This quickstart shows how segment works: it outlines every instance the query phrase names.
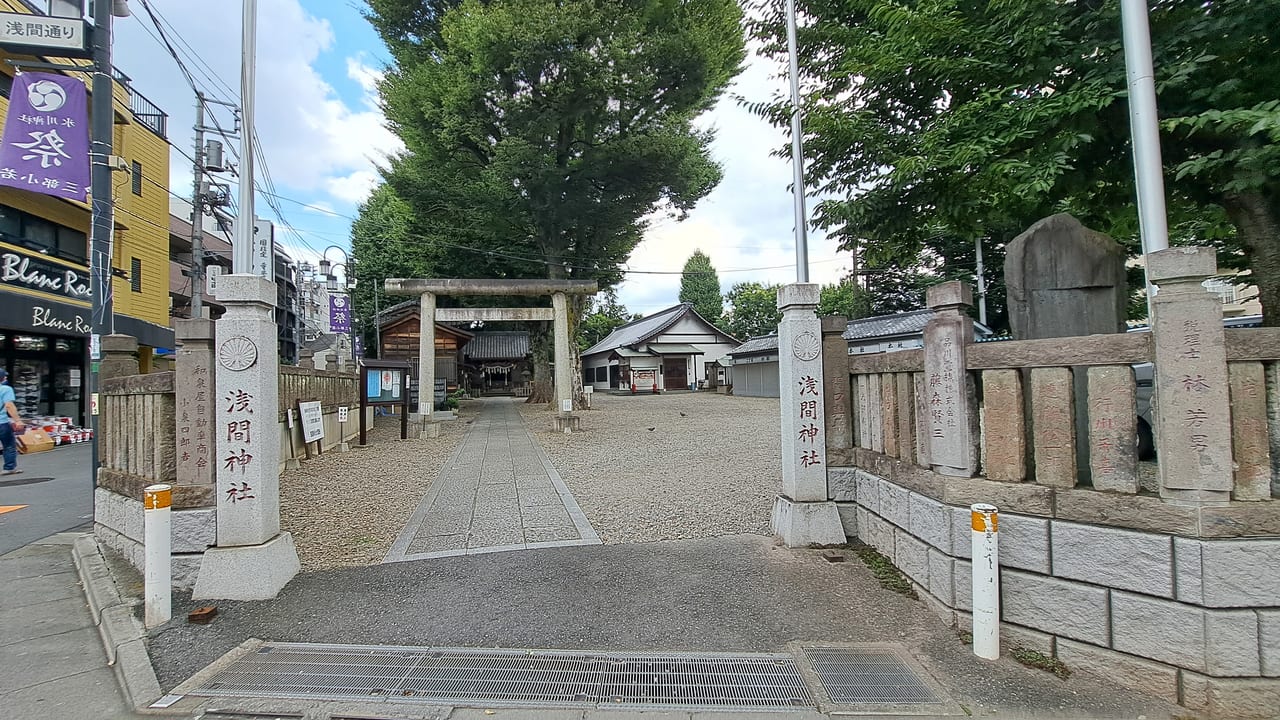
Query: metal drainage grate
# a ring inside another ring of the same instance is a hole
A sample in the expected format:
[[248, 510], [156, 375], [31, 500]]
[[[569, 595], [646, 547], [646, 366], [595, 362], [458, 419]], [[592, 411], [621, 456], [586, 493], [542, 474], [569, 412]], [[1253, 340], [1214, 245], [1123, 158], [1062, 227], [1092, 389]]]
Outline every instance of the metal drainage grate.
[[838, 704], [917, 704], [942, 702], [919, 677], [891, 650], [840, 648], [817, 648], [805, 647], [804, 652], [832, 702]]
[[792, 656], [780, 654], [586, 653], [563, 651], [360, 646], [279, 643], [265, 646], [236, 660], [189, 695], [364, 700], [374, 697], [441, 704], [539, 705], [742, 710], [810, 709], [815, 705]]

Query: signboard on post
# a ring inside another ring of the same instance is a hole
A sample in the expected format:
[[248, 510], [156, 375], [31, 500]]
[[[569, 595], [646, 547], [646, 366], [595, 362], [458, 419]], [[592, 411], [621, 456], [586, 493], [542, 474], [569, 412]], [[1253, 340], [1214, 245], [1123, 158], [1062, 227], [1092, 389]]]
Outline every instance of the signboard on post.
[[349, 406], [339, 406], [337, 410], [338, 418], [338, 423], [344, 423], [348, 421], [349, 415]]
[[360, 445], [365, 446], [367, 439], [366, 414], [365, 409], [370, 406], [401, 406], [401, 439], [407, 439], [408, 432], [410, 365], [404, 362], [384, 361], [362, 361], [359, 368], [360, 386], [360, 404], [358, 409], [360, 426]]
[[87, 43], [90, 30], [86, 21], [80, 18], [48, 16], [25, 13], [2, 12], [0, 16], [0, 46], [17, 54], [48, 55], [60, 57], [92, 58], [92, 53]]
[[307, 402], [299, 401], [298, 407], [304, 443], [319, 442], [324, 438], [323, 417], [322, 403], [318, 401]]

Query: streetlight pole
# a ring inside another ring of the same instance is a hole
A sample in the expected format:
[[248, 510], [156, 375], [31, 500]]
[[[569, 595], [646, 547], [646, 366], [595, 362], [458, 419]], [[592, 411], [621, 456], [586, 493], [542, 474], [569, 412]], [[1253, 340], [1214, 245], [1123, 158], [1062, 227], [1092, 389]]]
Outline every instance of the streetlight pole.
[[806, 284], [809, 280], [807, 237], [807, 215], [805, 207], [804, 166], [802, 139], [801, 98], [798, 75], [798, 51], [795, 0], [786, 0], [785, 10], [787, 26], [787, 38], [791, 102], [792, 106], [791, 121], [793, 171], [793, 192], [794, 210], [797, 282]]
[[125, 18], [129, 13], [126, 3], [107, 0], [94, 2], [93, 69], [91, 92], [91, 186], [90, 282], [91, 286], [91, 335], [89, 345], [89, 359], [88, 388], [90, 404], [90, 424], [93, 431], [91, 454], [92, 481], [96, 487], [99, 463], [100, 425], [98, 419], [99, 369], [102, 336], [115, 333], [111, 282], [112, 262], [112, 238], [114, 219], [110, 161], [113, 153], [113, 72], [111, 52], [113, 12]]

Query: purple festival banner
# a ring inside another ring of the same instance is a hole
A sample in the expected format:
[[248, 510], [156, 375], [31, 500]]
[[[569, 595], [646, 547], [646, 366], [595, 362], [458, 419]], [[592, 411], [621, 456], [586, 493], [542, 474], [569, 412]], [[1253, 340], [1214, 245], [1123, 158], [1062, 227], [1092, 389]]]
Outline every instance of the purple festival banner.
[[350, 322], [350, 313], [348, 305], [348, 297], [341, 295], [329, 295], [330, 315], [330, 332], [337, 333], [343, 333], [350, 332], [351, 327]]
[[87, 91], [83, 82], [66, 76], [46, 73], [22, 73], [14, 78], [0, 149], [0, 185], [86, 202], [90, 179]]

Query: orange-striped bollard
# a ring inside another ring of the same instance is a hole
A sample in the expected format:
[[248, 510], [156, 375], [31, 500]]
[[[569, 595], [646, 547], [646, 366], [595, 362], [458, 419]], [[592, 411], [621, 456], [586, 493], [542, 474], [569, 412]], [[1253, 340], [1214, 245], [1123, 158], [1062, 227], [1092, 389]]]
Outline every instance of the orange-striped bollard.
[[144, 491], [144, 625], [149, 628], [163, 624], [171, 618], [171, 507], [172, 487], [166, 483], [147, 486]]
[[999, 631], [999, 616], [998, 508], [994, 505], [980, 503], [971, 505], [972, 596], [972, 619], [973, 651], [979, 657], [991, 660], [998, 659], [1000, 654]]

